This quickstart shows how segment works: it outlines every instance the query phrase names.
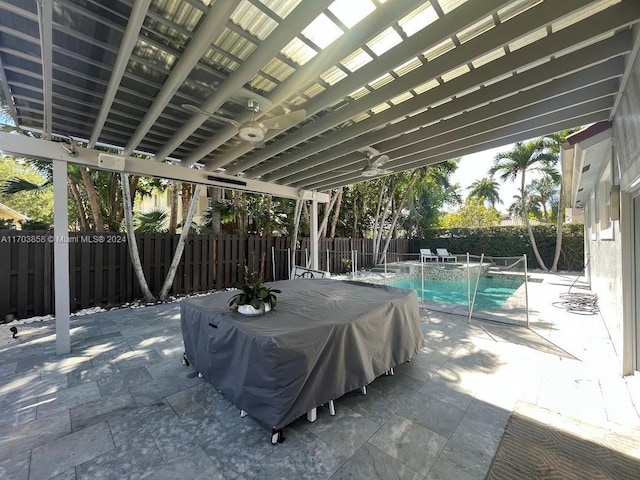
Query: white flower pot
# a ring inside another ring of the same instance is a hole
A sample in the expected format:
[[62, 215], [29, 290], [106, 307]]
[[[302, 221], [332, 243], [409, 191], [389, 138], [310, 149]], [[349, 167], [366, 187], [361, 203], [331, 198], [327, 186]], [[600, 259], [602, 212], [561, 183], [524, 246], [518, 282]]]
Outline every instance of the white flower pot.
[[[261, 315], [263, 314], [263, 311], [260, 309], [255, 309], [252, 305], [246, 304], [248, 305], [238, 305], [238, 312], [244, 315], [250, 316]], [[265, 303], [264, 313], [268, 312], [272, 309], [269, 303]]]

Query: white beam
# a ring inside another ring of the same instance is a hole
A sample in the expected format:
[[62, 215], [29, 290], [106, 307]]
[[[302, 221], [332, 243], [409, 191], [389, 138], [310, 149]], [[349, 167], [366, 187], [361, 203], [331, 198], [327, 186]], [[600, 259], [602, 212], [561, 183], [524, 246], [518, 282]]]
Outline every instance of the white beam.
[[56, 354], [61, 355], [70, 353], [70, 305], [69, 282], [69, 254], [68, 229], [67, 173], [67, 162], [63, 160], [53, 160], [54, 219], [54, 232], [53, 243], [54, 265], [55, 305]]
[[37, 4], [42, 68], [43, 98], [44, 104], [43, 133], [46, 139], [50, 139], [52, 134], [52, 75], [53, 71], [52, 64], [52, 47], [53, 43], [52, 38], [52, 0], [38, 0]]
[[618, 94], [611, 112], [609, 120], [612, 121], [617, 111], [620, 102], [625, 92], [628, 81], [636, 62], [640, 62], [639, 58], [640, 46], [640, 27], [637, 23], [633, 29], [633, 37], [634, 37], [632, 50], [627, 57], [627, 63], [625, 72], [621, 80]]
[[128, 173], [145, 176], [161, 178], [236, 190], [271, 195], [278, 197], [309, 200], [314, 198], [319, 202], [326, 203], [330, 201], [329, 194], [311, 191], [248, 179], [244, 179], [176, 165], [128, 156], [111, 155], [95, 150], [80, 147], [76, 147], [76, 155], [70, 155], [62, 148], [60, 143], [23, 136], [4, 133], [0, 133], [0, 144], [4, 153], [46, 160], [61, 160], [98, 169], [124, 171]]
[[9, 88], [9, 84], [5, 72], [4, 67], [2, 63], [2, 59], [0, 57], [0, 83], [3, 89], [5, 98], [7, 102], [10, 114], [13, 120], [16, 127], [20, 126], [16, 108], [15, 107], [12, 94]]
[[318, 225], [319, 227], [318, 218], [318, 201], [314, 198], [311, 203], [311, 215], [310, 236], [311, 258], [311, 269], [315, 270], [319, 270], [319, 236]]
[[211, 43], [215, 40], [223, 29], [226, 21], [233, 12], [241, 0], [218, 0], [209, 10], [198, 26], [196, 34], [191, 38], [188, 46], [179, 59], [147, 113], [125, 147], [123, 153], [127, 155], [134, 151], [146, 135], [191, 71], [210, 47]]
[[[347, 121], [353, 117], [413, 88], [469, 62], [518, 38], [590, 1], [588, 0], [572, 0], [554, 3], [553, 8], [546, 4], [533, 7], [505, 23], [498, 25], [481, 35], [439, 57], [432, 60], [406, 74], [312, 123], [242, 160], [241, 164], [246, 174], [252, 178], [281, 167], [324, 149], [333, 144], [334, 134], [326, 136], [327, 142], [314, 142], [269, 162], [269, 168], [265, 165], [254, 167], [263, 161], [296, 145], [312, 138]], [[456, 21], [459, 13], [457, 10], [454, 15], [444, 17], [423, 30], [371, 63], [378, 67], [382, 62], [383, 57], [395, 54], [397, 50], [405, 51], [409, 45], [420, 47], [413, 55], [423, 52], [432, 46], [431, 41], [414, 45], [417, 38], [424, 38], [440, 41], [441, 35], [449, 36], [458, 29], [444, 31], [439, 27]], [[484, 1], [481, 8], [474, 2], [468, 2], [460, 7], [467, 6], [472, 18], [476, 15], [491, 13], [494, 8], [500, 8], [493, 2]], [[343, 94], [347, 95], [376, 77], [363, 79]], [[415, 103], [413, 99], [399, 105], [405, 109]], [[336, 90], [344, 87], [340, 84], [353, 80], [348, 78], [336, 84]], [[235, 167], [229, 167], [229, 174], [237, 173]], [[362, 67], [354, 76], [360, 76], [366, 67]], [[495, 61], [481, 69], [490, 70]], [[419, 111], [408, 109], [404, 115]], [[428, 36], [432, 32], [439, 32], [438, 36]], [[396, 59], [400, 62], [405, 60], [404, 55]], [[588, 38], [587, 32], [580, 32], [583, 37]], [[533, 60], [539, 59], [544, 54], [540, 53]], [[518, 57], [522, 56], [523, 48], [518, 53]], [[554, 49], [549, 53], [555, 53], [558, 49]]]
[[128, 63], [148, 10], [151, 0], [136, 0], [131, 11], [127, 25], [110, 78], [109, 84], [103, 97], [101, 107], [97, 117], [89, 140], [88, 147], [93, 148], [98, 140], [105, 122], [107, 118]]

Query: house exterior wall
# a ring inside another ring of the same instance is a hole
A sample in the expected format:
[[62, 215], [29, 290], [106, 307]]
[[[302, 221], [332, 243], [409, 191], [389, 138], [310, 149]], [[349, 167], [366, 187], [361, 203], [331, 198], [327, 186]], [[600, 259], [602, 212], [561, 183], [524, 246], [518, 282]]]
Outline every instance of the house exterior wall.
[[[613, 164], [616, 170], [621, 190], [621, 221], [631, 225], [623, 225], [620, 242], [616, 242], [616, 247], [612, 252], [602, 251], [598, 264], [605, 264], [608, 260], [617, 265], [608, 269], [605, 265], [601, 265], [597, 277], [592, 280], [602, 289], [608, 284], [615, 284], [615, 289], [600, 302], [601, 307], [611, 301], [617, 304], [619, 298], [623, 305], [618, 317], [618, 321], [608, 319], [610, 324], [615, 324], [616, 328], [620, 329], [624, 347], [622, 358], [622, 374], [629, 374], [638, 369], [637, 358], [634, 353], [639, 346], [634, 344], [637, 340], [634, 332], [638, 325], [636, 315], [636, 302], [640, 301], [633, 266], [640, 261], [640, 253], [638, 242], [634, 242], [633, 216], [630, 211], [633, 204], [632, 198], [638, 194], [639, 187], [632, 188], [631, 184], [640, 174], [640, 58], [628, 59], [633, 63], [628, 80], [613, 121]], [[624, 290], [618, 287], [625, 284]], [[635, 35], [640, 34], [637, 29]]]
[[[144, 213], [148, 213], [154, 210], [164, 210], [169, 214], [171, 204], [170, 191], [167, 189], [163, 191], [154, 190], [152, 195], [143, 198], [135, 204], [135, 212]], [[207, 212], [208, 205], [207, 192], [207, 188], [202, 188], [199, 200], [197, 205], [193, 220], [197, 224], [201, 224]], [[177, 223], [179, 224], [183, 221], [182, 214], [182, 197], [178, 194], [178, 200]]]

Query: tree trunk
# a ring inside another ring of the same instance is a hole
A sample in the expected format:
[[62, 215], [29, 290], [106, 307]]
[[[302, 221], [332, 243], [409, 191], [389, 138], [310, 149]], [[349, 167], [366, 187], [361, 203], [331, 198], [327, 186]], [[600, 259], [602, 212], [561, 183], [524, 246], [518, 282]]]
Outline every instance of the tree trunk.
[[80, 228], [85, 232], [90, 230], [85, 208], [76, 182], [73, 178], [69, 177], [68, 180], [69, 189], [74, 200], [80, 224]]
[[195, 186], [195, 189], [189, 205], [187, 213], [173, 258], [159, 296], [161, 301], [166, 301], [167, 296], [172, 284], [180, 261], [182, 257], [185, 242], [188, 235], [199, 199], [201, 185], [199, 184]]
[[181, 187], [182, 199], [182, 220], [181, 225], [184, 226], [185, 220], [187, 216], [190, 203], [192, 196], [192, 185], [188, 183], [181, 183], [182, 189]]
[[105, 232], [104, 222], [97, 193], [92, 179], [89, 173], [88, 168], [84, 167], [79, 167], [87, 196], [91, 210], [95, 229], [98, 232]]
[[335, 205], [338, 195], [337, 191], [334, 196], [331, 197], [330, 204], [326, 205], [322, 221], [319, 230], [319, 238], [323, 240], [326, 236], [327, 227], [331, 212]]
[[522, 207], [524, 218], [525, 223], [533, 252], [536, 259], [541, 269], [548, 272], [548, 269], [544, 263], [540, 255], [530, 222], [528, 212], [525, 189], [525, 173], [523, 170], [521, 181], [521, 193]]
[[210, 213], [211, 224], [211, 228], [214, 235], [219, 235], [221, 232], [221, 218], [220, 203], [223, 199], [223, 189], [216, 187], [209, 187], [213, 206]]
[[134, 232], [133, 217], [131, 202], [130, 185], [128, 181], [128, 174], [121, 172], [121, 182], [123, 197], [124, 213], [128, 246], [134, 271], [145, 299], [148, 302], [154, 302], [155, 298], [151, 292], [148, 286], [141, 263], [138, 247]]
[[557, 270], [562, 248], [563, 233], [564, 215], [563, 183], [561, 181], [560, 186], [558, 210], [557, 219], [557, 228], [556, 245], [553, 263], [551, 269], [552, 272], [556, 272]]
[[291, 246], [291, 264], [292, 268], [295, 266], [297, 242], [298, 233], [303, 201], [297, 198], [294, 213], [294, 225]]
[[329, 238], [335, 238], [335, 234], [341, 206], [343, 191], [343, 186], [338, 189], [337, 199], [334, 213], [329, 235]]
[[177, 229], [177, 219], [179, 198], [178, 183], [177, 181], [172, 181], [170, 185], [170, 208], [169, 229], [169, 233], [175, 234]]
[[418, 177], [418, 172], [419, 171], [415, 170], [412, 175], [411, 179], [401, 200], [399, 205], [394, 208], [394, 213], [391, 224], [390, 230], [387, 236], [383, 250], [380, 254], [378, 258], [378, 263], [382, 263], [387, 251], [392, 237], [396, 227], [399, 216], [403, 208], [404, 208], [409, 197], [409, 195], [415, 182]]

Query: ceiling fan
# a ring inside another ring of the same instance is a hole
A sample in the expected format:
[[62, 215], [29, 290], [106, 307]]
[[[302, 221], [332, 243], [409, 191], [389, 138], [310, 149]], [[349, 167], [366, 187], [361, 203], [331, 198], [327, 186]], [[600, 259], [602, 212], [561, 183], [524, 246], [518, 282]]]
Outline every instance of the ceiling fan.
[[372, 177], [380, 175], [386, 175], [394, 172], [390, 169], [382, 168], [386, 163], [390, 161], [390, 157], [385, 154], [375, 154], [369, 151], [364, 152], [368, 159], [368, 164], [361, 170], [360, 175], [363, 177]]
[[206, 111], [192, 104], [182, 104], [183, 108], [193, 113], [203, 114], [230, 124], [236, 128], [238, 132], [238, 137], [242, 140], [253, 143], [259, 143], [263, 141], [268, 130], [285, 130], [302, 121], [306, 116], [306, 111], [302, 109], [288, 112], [273, 117], [256, 120], [255, 117], [261, 110], [259, 102], [253, 99], [248, 99], [246, 109], [251, 113], [249, 121], [243, 122], [239, 122], [235, 120]]

